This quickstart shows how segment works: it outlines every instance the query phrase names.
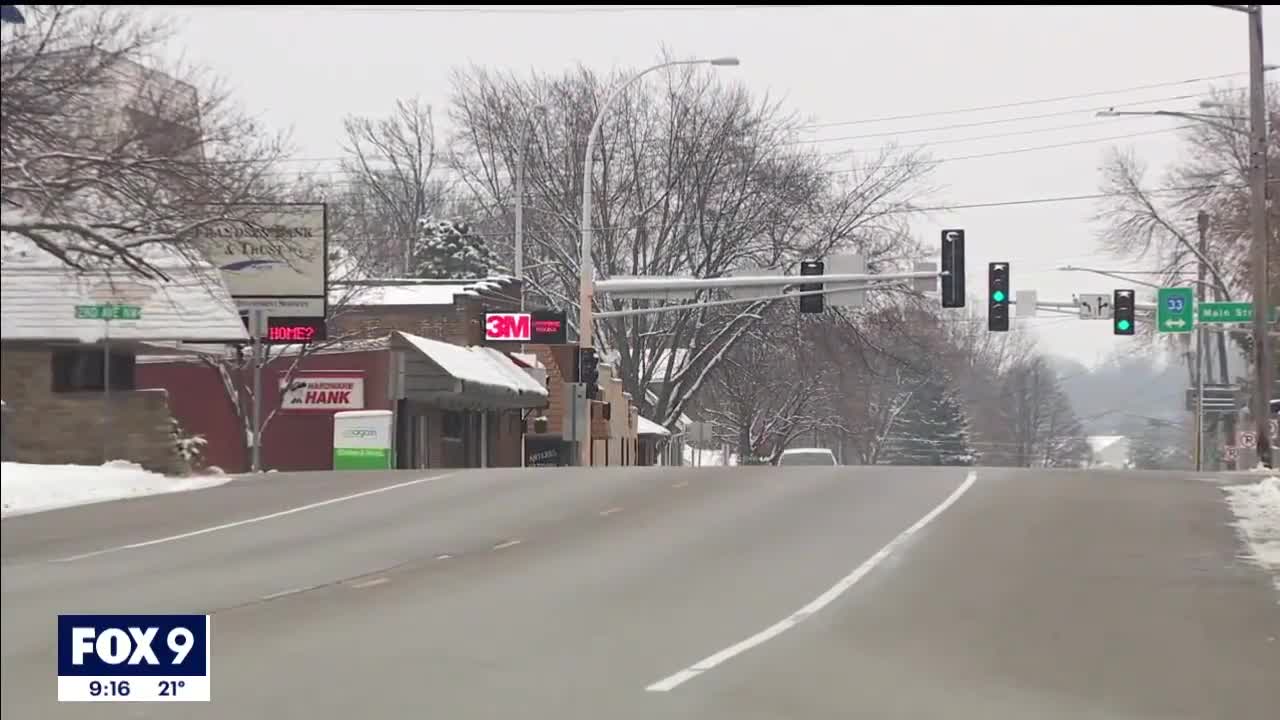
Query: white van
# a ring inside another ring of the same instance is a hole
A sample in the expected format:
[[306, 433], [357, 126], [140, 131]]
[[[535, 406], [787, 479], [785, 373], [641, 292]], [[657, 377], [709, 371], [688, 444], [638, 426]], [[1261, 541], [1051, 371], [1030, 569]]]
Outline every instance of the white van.
[[824, 448], [792, 448], [784, 451], [778, 462], [778, 466], [834, 466], [839, 464], [831, 450]]

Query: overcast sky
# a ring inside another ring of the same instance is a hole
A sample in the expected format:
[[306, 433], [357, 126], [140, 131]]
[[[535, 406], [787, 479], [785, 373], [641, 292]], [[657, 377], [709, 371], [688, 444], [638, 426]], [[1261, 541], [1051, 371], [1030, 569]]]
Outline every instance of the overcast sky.
[[[938, 166], [939, 205], [963, 205], [1094, 194], [1099, 188], [1099, 165], [1108, 146], [1131, 145], [1158, 169], [1176, 156], [1178, 120], [1166, 118], [1095, 118], [1097, 108], [1122, 104], [1131, 109], [1193, 110], [1209, 82], [1181, 82], [1234, 74], [1213, 83], [1246, 87], [1248, 53], [1245, 15], [1208, 6], [1128, 7], [760, 7], [620, 8], [541, 6], [531, 9], [404, 6], [271, 7], [211, 6], [183, 9], [168, 6], [164, 11], [180, 23], [180, 49], [188, 60], [207, 66], [230, 84], [243, 104], [275, 127], [292, 128], [302, 156], [320, 159], [340, 155], [341, 118], [349, 114], [384, 115], [397, 98], [417, 95], [438, 106], [447, 105], [449, 67], [464, 64], [556, 73], [579, 63], [601, 70], [651, 65], [663, 47], [689, 57], [739, 56], [742, 66], [717, 70], [782, 99], [815, 122], [848, 124], [816, 130], [824, 152], [872, 149], [893, 136], [903, 145], [926, 143], [938, 158], [964, 157]], [[1125, 265], [1096, 251], [1095, 201], [1066, 201], [951, 210], [917, 222], [914, 232], [934, 243], [943, 226], [967, 229], [969, 290], [981, 292], [989, 261], [1010, 261], [1013, 289], [1037, 289], [1042, 300], [1069, 300], [1073, 292], [1111, 292], [1117, 281], [1095, 275], [1055, 271], [1064, 264], [1116, 269]], [[1035, 331], [1045, 349], [1091, 364], [1135, 341], [1111, 336], [1109, 323], [1052, 316], [1020, 321], [1017, 331]], [[1280, 11], [1266, 10], [1268, 62], [1280, 59]], [[1009, 103], [1028, 103], [984, 112], [944, 112]], [[298, 164], [308, 171], [332, 170], [335, 162]], [[1027, 102], [1082, 94], [1094, 96], [1035, 104]], [[872, 123], [857, 120], [941, 113]]]

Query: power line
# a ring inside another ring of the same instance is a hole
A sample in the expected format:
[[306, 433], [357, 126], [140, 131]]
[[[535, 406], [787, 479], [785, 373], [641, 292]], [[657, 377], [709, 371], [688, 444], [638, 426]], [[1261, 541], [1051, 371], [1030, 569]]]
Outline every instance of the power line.
[[856, 125], [895, 121], [1005, 109], [1111, 95], [1206, 82], [1247, 75], [1246, 71], [1223, 74], [1166, 82], [1134, 86], [1118, 89], [1011, 102], [998, 104], [896, 115], [882, 116], [858, 120], [829, 122], [815, 124], [808, 127], [830, 127]]
[[254, 5], [216, 5], [194, 4], [184, 6], [164, 5], [152, 6], [173, 9], [191, 8], [213, 9], [259, 10], [265, 7], [274, 10], [315, 12], [320, 11], [378, 14], [486, 14], [537, 15], [610, 14], [636, 12], [666, 12], [735, 11], [761, 9], [823, 8], [831, 6], [818, 4], [794, 5], [767, 4], [761, 5], [687, 5], [665, 6], [626, 6], [622, 5], [594, 6], [533, 7], [529, 6], [381, 6], [319, 5], [264, 6]]
[[[966, 161], [1087, 145], [1175, 132], [1193, 127], [1195, 125], [1183, 125], [1172, 127], [1058, 143], [965, 155], [940, 158], [915, 162], [902, 162], [877, 165], [874, 169], [885, 170], [906, 167], [919, 164], [934, 166], [952, 162]], [[346, 176], [357, 178], [364, 176], [361, 172], [344, 169], [324, 170], [303, 170], [295, 171], [284, 169], [268, 171], [278, 176]], [[860, 171], [856, 169], [821, 170], [819, 174], [828, 176], [852, 174]], [[478, 172], [475, 168], [465, 166], [443, 165], [443, 167], [458, 172], [463, 171]], [[824, 156], [829, 160], [847, 156], [848, 153], [832, 153]], [[537, 193], [526, 193], [526, 198], [546, 197]]]

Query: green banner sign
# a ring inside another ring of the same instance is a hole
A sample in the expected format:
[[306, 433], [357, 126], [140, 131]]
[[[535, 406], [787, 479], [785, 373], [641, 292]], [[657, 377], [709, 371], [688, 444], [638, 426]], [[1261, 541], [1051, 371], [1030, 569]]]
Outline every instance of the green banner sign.
[[141, 307], [137, 306], [109, 304], [100, 304], [96, 305], [75, 305], [75, 319], [98, 320], [139, 320], [141, 316]]
[[[1254, 308], [1252, 303], [1246, 302], [1205, 302], [1199, 304], [1198, 320], [1203, 323], [1251, 323], [1254, 318]], [[1269, 322], [1275, 322], [1280, 308], [1272, 307], [1269, 314]]]

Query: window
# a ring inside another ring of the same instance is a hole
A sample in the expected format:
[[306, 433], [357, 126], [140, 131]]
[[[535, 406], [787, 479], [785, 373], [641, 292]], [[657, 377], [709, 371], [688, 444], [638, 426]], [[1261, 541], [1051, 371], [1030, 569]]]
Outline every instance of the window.
[[447, 439], [456, 440], [461, 440], [463, 436], [464, 426], [462, 412], [446, 411], [442, 415], [442, 436]]
[[[52, 391], [59, 392], [104, 391], [104, 353], [99, 349], [60, 348], [54, 350], [51, 357], [52, 371]], [[130, 352], [111, 352], [110, 357], [110, 386], [112, 390], [136, 390], [136, 356]]]

